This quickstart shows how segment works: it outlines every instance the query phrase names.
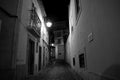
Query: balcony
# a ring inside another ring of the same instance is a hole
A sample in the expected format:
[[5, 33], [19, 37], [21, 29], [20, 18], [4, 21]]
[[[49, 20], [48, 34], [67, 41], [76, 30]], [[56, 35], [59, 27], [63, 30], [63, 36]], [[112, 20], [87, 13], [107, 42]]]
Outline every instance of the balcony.
[[33, 24], [31, 23], [28, 27], [27, 25], [27, 30], [34, 36], [38, 38], [40, 38], [40, 37], [41, 33], [40, 35], [41, 27], [35, 24]]
[[30, 17], [29, 26], [27, 26], [27, 30], [34, 36], [38, 38], [40, 38], [40, 37], [41, 33], [40, 35], [41, 31], [40, 33], [41, 29], [41, 22], [36, 12], [36, 9], [33, 3], [32, 8], [30, 11]]

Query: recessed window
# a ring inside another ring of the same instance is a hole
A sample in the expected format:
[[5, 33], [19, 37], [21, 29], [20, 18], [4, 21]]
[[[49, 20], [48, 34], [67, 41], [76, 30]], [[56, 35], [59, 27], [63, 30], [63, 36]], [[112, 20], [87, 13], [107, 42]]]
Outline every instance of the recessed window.
[[38, 41], [36, 44], [36, 52], [38, 52]]
[[80, 9], [79, 2], [79, 0], [75, 0], [76, 2], [76, 9], [77, 15]]
[[73, 58], [73, 64], [75, 67], [75, 58]]
[[75, 8], [76, 12], [75, 10], [76, 14], [76, 26], [78, 22], [82, 11], [82, 5], [81, 0], [75, 0], [75, 6], [76, 10]]
[[61, 53], [58, 54], [61, 55]]
[[61, 43], [61, 39], [58, 39], [57, 43], [60, 44]]
[[84, 53], [83, 53], [79, 55], [79, 62], [80, 68], [85, 68], [85, 64]]
[[73, 32], [73, 25], [71, 28], [71, 32]]
[[56, 33], [57, 37], [61, 37], [61, 31], [59, 31]]
[[2, 21], [0, 19], [0, 30], [1, 32], [1, 27]]

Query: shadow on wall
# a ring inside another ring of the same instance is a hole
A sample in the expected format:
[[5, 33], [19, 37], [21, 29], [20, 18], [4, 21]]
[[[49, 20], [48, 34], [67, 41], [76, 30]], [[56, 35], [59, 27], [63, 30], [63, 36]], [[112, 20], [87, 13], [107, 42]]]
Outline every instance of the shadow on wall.
[[[120, 80], [120, 65], [116, 64], [114, 65], [113, 65], [106, 69], [103, 73], [100, 80]], [[108, 77], [105, 75], [110, 75]]]

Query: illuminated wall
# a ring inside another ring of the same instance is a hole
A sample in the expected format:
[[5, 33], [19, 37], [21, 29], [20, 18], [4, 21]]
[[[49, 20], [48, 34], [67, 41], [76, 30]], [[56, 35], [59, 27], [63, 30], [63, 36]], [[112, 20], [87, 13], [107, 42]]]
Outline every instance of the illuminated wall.
[[[44, 20], [44, 16], [46, 16], [42, 3], [37, 1], [38, 0], [22, 0], [20, 5], [18, 9], [19, 13], [19, 26], [18, 24], [19, 28], [18, 40], [17, 55], [17, 75], [18, 77], [16, 78], [20, 79], [24, 78], [28, 76], [29, 76], [28, 70], [29, 68], [29, 64], [28, 66], [30, 53], [29, 50], [29, 40], [32, 40], [34, 43], [34, 56], [33, 54], [34, 59], [33, 66], [34, 64], [33, 74], [36, 74], [40, 71], [38, 70], [39, 64], [39, 55], [41, 55], [41, 63], [40, 61], [41, 65], [39, 66], [42, 66], [43, 62], [43, 49], [44, 45], [43, 40], [47, 43], [48, 43], [48, 35]], [[34, 4], [36, 13], [37, 13], [37, 15], [39, 18], [41, 22], [42, 23], [38, 26], [41, 28], [40, 35], [39, 34], [40, 38], [39, 39], [30, 32], [28, 31], [27, 27], [30, 27], [30, 17], [32, 6], [32, 4]], [[41, 48], [41, 52], [38, 51], [40, 50], [36, 50], [40, 48], [39, 47], [43, 47]], [[46, 52], [47, 56], [48, 55], [47, 53], [49, 52]], [[39, 54], [40, 53], [42, 54]]]
[[[119, 7], [120, 2], [117, 0], [108, 0], [110, 1], [104, 0], [79, 0], [80, 9], [81, 12], [77, 14], [76, 11], [74, 13], [74, 7], [77, 5], [73, 3], [77, 0], [71, 0], [69, 10], [69, 25], [70, 29], [72, 29], [68, 39], [67, 44], [67, 55], [71, 57], [67, 57], [67, 61], [71, 64], [72, 68], [76, 70], [79, 73], [85, 73], [89, 79], [90, 80], [103, 80], [104, 77], [104, 80], [112, 79], [119, 80], [120, 78], [118, 74], [120, 74], [120, 53], [120, 44], [120, 36], [119, 38], [120, 30], [120, 22], [119, 24], [120, 18], [120, 14]], [[82, 56], [83, 53], [84, 55], [84, 62], [85, 66], [81, 66], [80, 60], [83, 59]], [[75, 64], [73, 64], [74, 62], [74, 57], [75, 59]], [[73, 25], [73, 29], [71, 28]], [[76, 16], [76, 20], [75, 18]]]
[[[48, 33], [45, 20], [44, 17], [46, 17], [46, 12], [45, 14], [44, 8], [41, 1], [39, 2], [36, 1], [38, 0], [33, 0], [33, 3], [35, 3], [36, 9], [36, 11], [41, 21], [41, 37], [40, 41], [42, 48], [42, 63], [43, 67], [45, 66], [43, 65], [45, 62], [45, 65], [48, 63], [49, 55], [48, 49], [49, 39]], [[44, 48], [45, 46], [45, 50]]]

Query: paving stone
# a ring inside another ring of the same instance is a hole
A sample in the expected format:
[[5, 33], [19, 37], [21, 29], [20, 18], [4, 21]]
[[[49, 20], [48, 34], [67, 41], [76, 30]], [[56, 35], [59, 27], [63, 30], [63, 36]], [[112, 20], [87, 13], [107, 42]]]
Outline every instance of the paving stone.
[[82, 77], [81, 77], [74, 72], [72, 70], [68, 65], [63, 62], [63, 63], [59, 61], [58, 60], [55, 64], [51, 65], [49, 65], [46, 69], [41, 71], [39, 75], [33, 77], [26, 80], [83, 80]]

